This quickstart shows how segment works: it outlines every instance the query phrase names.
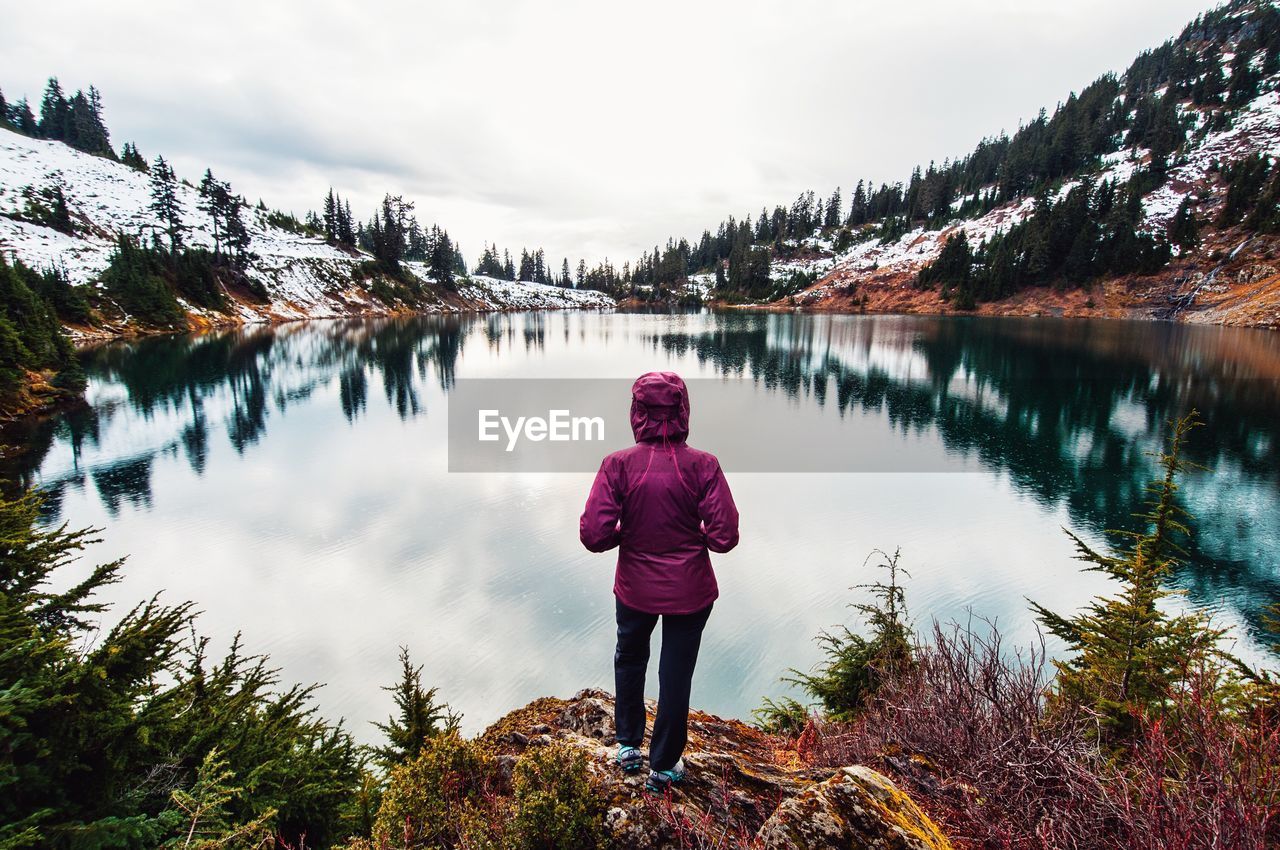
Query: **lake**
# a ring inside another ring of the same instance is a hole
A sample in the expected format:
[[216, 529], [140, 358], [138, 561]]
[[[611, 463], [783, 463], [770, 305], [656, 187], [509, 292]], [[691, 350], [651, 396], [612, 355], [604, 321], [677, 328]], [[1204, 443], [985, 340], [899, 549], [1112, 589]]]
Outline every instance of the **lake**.
[[[577, 526], [591, 472], [450, 473], [447, 447], [449, 395], [460, 383], [479, 378], [633, 378], [646, 370], [670, 369], [693, 381], [691, 444], [712, 450], [729, 435], [699, 432], [699, 381], [743, 386], [760, 416], [783, 416], [796, 446], [813, 434], [941, 461], [918, 469], [861, 471], [833, 460], [830, 471], [769, 471], [766, 463], [725, 467], [742, 515], [742, 545], [714, 561], [722, 590], [703, 642], [692, 702], [715, 713], [745, 717], [763, 696], [787, 693], [778, 676], [819, 660], [818, 631], [852, 619], [853, 585], [876, 579], [865, 562], [871, 550], [901, 547], [908, 603], [917, 624], [976, 616], [996, 621], [1014, 644], [1036, 639], [1027, 599], [1069, 612], [1105, 587], [1099, 576], [1080, 572], [1065, 527], [1100, 545], [1106, 529], [1130, 526], [1168, 420], [1195, 406], [1207, 424], [1195, 432], [1188, 453], [1212, 471], [1188, 474], [1182, 495], [1199, 531], [1173, 581], [1185, 594], [1175, 604], [1202, 607], [1238, 633], [1240, 653], [1265, 660], [1262, 614], [1280, 591], [1280, 333], [1117, 321], [718, 313], [665, 315], [582, 312], [315, 322], [104, 344], [84, 351], [88, 406], [28, 427], [18, 437], [28, 450], [7, 471], [46, 490], [46, 519], [104, 528], [94, 559], [129, 556], [122, 582], [108, 590], [114, 616], [160, 589], [167, 601], [195, 600], [199, 627], [221, 650], [239, 631], [248, 649], [269, 654], [285, 682], [324, 682], [316, 700], [326, 717], [344, 717], [361, 741], [378, 737], [368, 721], [385, 719], [402, 644], [472, 732], [535, 697], [612, 684], [612, 555], [591, 555], [577, 541]], [[759, 458], [775, 457], [784, 440], [759, 439]]]

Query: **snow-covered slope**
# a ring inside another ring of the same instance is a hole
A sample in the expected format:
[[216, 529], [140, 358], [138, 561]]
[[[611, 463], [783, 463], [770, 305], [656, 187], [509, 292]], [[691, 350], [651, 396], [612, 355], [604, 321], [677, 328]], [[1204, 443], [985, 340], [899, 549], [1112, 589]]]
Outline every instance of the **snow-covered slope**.
[[[963, 230], [973, 246], [1026, 219], [1033, 211], [1035, 200], [1028, 198], [996, 208], [978, 218], [956, 221], [936, 230], [917, 228], [892, 241], [885, 242], [872, 238], [837, 254], [814, 242], [809, 259], [775, 262], [772, 273], [775, 280], [798, 271], [817, 272], [819, 283], [794, 297], [797, 306], [817, 306], [856, 283], [910, 289], [914, 276], [922, 266], [936, 259], [947, 239]], [[1215, 167], [1257, 153], [1280, 157], [1280, 89], [1265, 92], [1240, 109], [1231, 128], [1190, 140], [1184, 154], [1174, 161], [1166, 182], [1143, 198], [1145, 230], [1164, 231], [1184, 197], [1197, 192], [1208, 198], [1201, 211], [1211, 214], [1222, 201], [1222, 192], [1214, 191]], [[1148, 159], [1149, 151], [1127, 149], [1107, 157], [1096, 172], [1065, 182], [1050, 194], [1055, 200], [1088, 176], [1096, 182], [1114, 179], [1124, 181]]]
[[[0, 129], [0, 250], [35, 268], [61, 267], [73, 283], [92, 283], [108, 264], [117, 232], [149, 239], [161, 226], [150, 211], [150, 177], [116, 161], [86, 154], [59, 142], [35, 139]], [[246, 208], [245, 215], [255, 257], [246, 273], [264, 284], [270, 296], [270, 304], [235, 301], [230, 321], [262, 321], [392, 312], [390, 308], [373, 295], [355, 270], [368, 256], [352, 254], [323, 241], [270, 226], [265, 210]], [[444, 293], [420, 306], [425, 310], [567, 309], [613, 307], [614, 301], [600, 292], [568, 290], [537, 284], [505, 282], [479, 277], [460, 282], [456, 296]], [[61, 185], [75, 224], [75, 236], [15, 219], [25, 210], [24, 187], [37, 191]], [[199, 208], [197, 191], [187, 184], [177, 185], [189, 245], [213, 247], [210, 217]], [[410, 264], [411, 271], [426, 280], [422, 264]]]

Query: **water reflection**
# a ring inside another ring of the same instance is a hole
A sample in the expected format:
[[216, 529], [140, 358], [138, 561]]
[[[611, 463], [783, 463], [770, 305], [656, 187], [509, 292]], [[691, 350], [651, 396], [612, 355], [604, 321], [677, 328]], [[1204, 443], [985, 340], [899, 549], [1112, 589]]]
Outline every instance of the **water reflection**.
[[46, 489], [48, 517], [107, 527], [104, 557], [132, 553], [124, 602], [162, 587], [201, 604], [210, 632], [240, 631], [284, 665], [287, 678], [333, 682], [326, 709], [362, 720], [386, 714], [377, 686], [392, 678], [397, 643], [418, 645], [434, 679], [475, 725], [532, 696], [608, 682], [608, 564], [581, 552], [574, 536], [585, 476], [449, 476], [444, 470], [444, 404], [457, 377], [628, 377], [653, 367], [758, 384], [765, 403], [789, 404], [806, 417], [862, 417], [903, 441], [929, 441], [981, 472], [976, 475], [730, 475], [744, 513], [744, 545], [723, 561], [725, 602], [710, 633], [702, 704], [741, 715], [774, 687], [777, 672], [817, 655], [807, 636], [845, 615], [841, 590], [860, 579], [851, 572], [871, 547], [904, 545], [917, 582], [912, 599], [919, 615], [959, 616], [966, 606], [1025, 630], [1027, 595], [1070, 608], [1097, 588], [1078, 575], [1059, 527], [1066, 524], [1097, 540], [1103, 529], [1127, 526], [1149, 476], [1166, 420], [1196, 406], [1208, 424], [1194, 435], [1189, 454], [1215, 471], [1189, 477], [1183, 495], [1199, 523], [1189, 565], [1175, 578], [1191, 600], [1257, 629], [1262, 608], [1280, 597], [1280, 380], [1280, 335], [1253, 331], [1114, 322], [731, 314], [682, 315], [536, 314], [325, 322], [108, 344], [85, 351], [88, 405], [6, 436], [28, 450], [8, 461], [8, 475]]
[[821, 408], [833, 403], [840, 410], [884, 411], [895, 430], [936, 432], [950, 452], [979, 458], [983, 467], [1008, 475], [1020, 489], [1048, 506], [1065, 505], [1074, 527], [1097, 530], [1131, 529], [1168, 422], [1197, 408], [1206, 425], [1194, 432], [1186, 453], [1213, 474], [1188, 476], [1184, 494], [1200, 531], [1189, 547], [1189, 565], [1175, 579], [1200, 604], [1213, 605], [1226, 598], [1238, 602], [1255, 628], [1267, 603], [1280, 599], [1280, 499], [1280, 417], [1280, 337], [1269, 332], [1163, 324], [1037, 320], [818, 317], [787, 315], [723, 318], [700, 332], [656, 333], [651, 342], [670, 355], [692, 354], [724, 375], [743, 375], [795, 398], [810, 398]]

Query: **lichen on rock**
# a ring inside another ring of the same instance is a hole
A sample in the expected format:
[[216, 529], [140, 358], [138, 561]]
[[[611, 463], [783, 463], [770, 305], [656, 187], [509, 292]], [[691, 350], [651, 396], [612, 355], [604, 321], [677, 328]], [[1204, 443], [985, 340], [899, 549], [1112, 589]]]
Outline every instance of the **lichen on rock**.
[[[509, 765], [525, 753], [553, 743], [583, 753], [588, 776], [604, 810], [603, 825], [610, 846], [649, 850], [680, 845], [678, 835], [700, 830], [725, 845], [817, 849], [842, 847], [900, 848], [904, 850], [940, 850], [951, 847], [946, 838], [910, 798], [886, 778], [868, 768], [817, 769], [806, 766], [781, 740], [743, 723], [694, 710], [690, 715], [689, 742], [684, 758], [689, 769], [687, 780], [669, 795], [658, 797], [645, 792], [643, 774], [623, 775], [614, 762], [613, 697], [604, 691], [587, 689], [568, 700], [545, 698], [505, 715], [481, 735], [477, 743], [498, 761]], [[651, 724], [654, 704], [646, 706]]]

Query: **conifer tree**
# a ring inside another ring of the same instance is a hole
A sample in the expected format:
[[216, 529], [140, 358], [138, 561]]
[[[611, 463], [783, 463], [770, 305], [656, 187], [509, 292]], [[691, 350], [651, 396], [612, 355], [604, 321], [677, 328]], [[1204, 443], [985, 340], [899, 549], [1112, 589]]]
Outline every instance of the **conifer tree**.
[[[96, 534], [93, 530], [73, 531], [41, 522], [39, 498], [29, 493], [15, 499], [0, 497], [0, 677], [0, 717], [5, 769], [0, 772], [0, 847], [195, 847], [191, 828], [210, 827], [213, 837], [233, 839], [203, 846], [247, 846], [233, 838], [238, 827], [257, 822], [291, 845], [326, 846], [344, 837], [341, 817], [360, 780], [360, 763], [349, 735], [315, 716], [308, 688], [281, 688], [263, 659], [242, 654], [237, 641], [224, 661], [209, 666], [204, 655], [207, 641], [186, 639], [193, 629], [192, 605], [167, 606], [152, 598], [121, 614], [108, 629], [97, 623], [106, 607], [95, 594], [119, 579], [120, 560], [85, 569], [75, 563]], [[68, 567], [79, 576], [68, 582]]]
[[437, 282], [452, 290], [455, 286], [455, 251], [451, 240], [446, 231], [434, 225], [428, 240], [429, 246], [428, 266], [431, 277]]
[[323, 219], [324, 231], [326, 240], [332, 243], [337, 240], [338, 230], [338, 209], [333, 190], [331, 186], [325, 199], [323, 211]]
[[38, 122], [25, 97], [20, 99], [9, 110], [9, 120], [13, 127], [19, 132], [29, 136], [38, 136]]
[[148, 163], [138, 150], [136, 146], [130, 142], [126, 142], [122, 148], [120, 159], [122, 163], [138, 171], [148, 173], [150, 169]]
[[70, 235], [75, 232], [73, 223], [61, 183], [55, 183], [48, 193], [48, 198], [50, 202], [50, 226], [59, 231]]
[[[839, 721], [852, 720], [886, 679], [912, 668], [915, 662], [910, 623], [900, 575], [910, 576], [900, 565], [900, 549], [891, 554], [876, 549], [866, 558], [880, 557], [878, 567], [887, 573], [887, 582], [880, 581], [855, 586], [870, 592], [872, 602], [849, 605], [861, 615], [871, 634], [866, 638], [843, 626], [838, 632], [823, 632], [819, 637], [827, 659], [809, 674], [793, 669], [787, 681], [800, 686], [821, 703], [829, 719]], [[770, 713], [768, 703], [764, 713]]]
[[424, 689], [421, 677], [422, 666], [413, 666], [407, 647], [400, 647], [401, 677], [395, 685], [382, 688], [394, 695], [396, 714], [388, 718], [387, 722], [374, 724], [387, 737], [387, 744], [374, 748], [375, 759], [387, 770], [416, 758], [426, 743], [437, 736], [456, 733], [461, 717], [450, 710], [447, 704], [436, 702], [437, 688]]
[[221, 242], [223, 234], [222, 222], [224, 221], [229, 203], [229, 193], [224, 185], [214, 178], [211, 169], [207, 169], [198, 189], [200, 197], [200, 208], [209, 214], [211, 220], [215, 257], [221, 253]]
[[1193, 210], [1190, 197], [1184, 197], [1177, 211], [1168, 228], [1169, 241], [1184, 251], [1195, 249], [1199, 244], [1198, 223]]
[[243, 211], [246, 205], [243, 198], [232, 193], [229, 184], [223, 184], [226, 197], [224, 212], [224, 228], [226, 242], [235, 266], [242, 271], [246, 268], [251, 258], [251, 236], [242, 216]]
[[839, 227], [841, 220], [840, 216], [842, 203], [840, 188], [838, 186], [827, 203], [823, 226], [829, 228]]
[[50, 77], [47, 84], [41, 103], [39, 126], [39, 135], [43, 138], [55, 140], [66, 140], [68, 131], [68, 124], [69, 106], [56, 77]]
[[159, 221], [169, 240], [170, 251], [175, 253], [182, 248], [184, 227], [181, 216], [181, 207], [177, 196], [176, 179], [174, 173], [162, 156], [157, 156], [151, 172], [151, 198], [150, 209]]
[[1120, 585], [1116, 594], [1095, 599], [1080, 613], [1066, 617], [1033, 602], [1031, 607], [1049, 631], [1066, 642], [1072, 656], [1058, 662], [1055, 698], [1089, 708], [1100, 720], [1099, 736], [1106, 742], [1121, 742], [1135, 734], [1144, 715], [1162, 712], [1190, 669], [1229, 658], [1217, 647], [1223, 632], [1210, 626], [1205, 615], [1168, 613], [1161, 605], [1171, 594], [1163, 585], [1184, 552], [1179, 541], [1190, 535], [1188, 516], [1178, 503], [1179, 477], [1196, 466], [1183, 458], [1187, 436], [1200, 423], [1194, 411], [1173, 424], [1167, 449], [1156, 456], [1163, 475], [1148, 486], [1147, 509], [1136, 517], [1145, 525], [1141, 531], [1112, 533], [1121, 543], [1111, 555], [1098, 552], [1069, 531], [1079, 559]]
[[67, 105], [65, 142], [88, 153], [115, 158], [110, 144], [109, 135], [101, 114], [101, 98], [96, 88], [90, 87], [88, 96], [78, 90]]

